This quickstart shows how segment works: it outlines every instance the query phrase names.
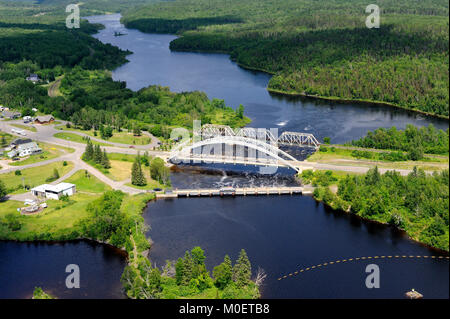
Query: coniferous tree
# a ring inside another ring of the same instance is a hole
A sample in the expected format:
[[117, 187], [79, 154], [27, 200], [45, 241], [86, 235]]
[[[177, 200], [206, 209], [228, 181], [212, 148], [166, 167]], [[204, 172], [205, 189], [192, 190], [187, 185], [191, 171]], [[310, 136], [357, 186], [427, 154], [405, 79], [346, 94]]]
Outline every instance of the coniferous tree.
[[1, 146], [5, 147], [5, 145], [6, 147], [8, 143], [7, 142], [5, 135], [2, 135], [1, 142]]
[[191, 278], [192, 280], [193, 275], [193, 271], [194, 265], [191, 254], [187, 251], [186, 250], [185, 256], [183, 260], [183, 272], [182, 285], [186, 285], [185, 286], [189, 285]]
[[175, 270], [176, 272], [175, 277], [177, 285], [179, 285], [182, 283], [184, 272], [184, 263], [182, 258], [179, 258], [175, 266]]
[[97, 143], [94, 148], [94, 155], [93, 160], [94, 158], [95, 163], [100, 164], [102, 163], [103, 154], [102, 153], [99, 145]]
[[231, 258], [227, 255], [226, 255], [223, 262], [219, 265], [215, 267], [214, 266], [213, 275], [215, 279], [215, 285], [220, 289], [224, 289], [232, 280], [232, 276], [233, 272]]
[[107, 155], [106, 150], [103, 150], [102, 162], [102, 166], [106, 169], [112, 168], [111, 167], [111, 165], [109, 159]]
[[132, 177], [131, 175], [132, 184], [138, 186], [145, 186], [146, 184], [146, 180], [144, 174], [143, 175], [139, 154], [136, 158], [135, 162], [133, 163], [132, 170]]
[[91, 143], [90, 139], [87, 139], [87, 144], [85, 149], [85, 153], [83, 155], [83, 160], [88, 161], [93, 159], [94, 154], [94, 150], [92, 142]]
[[240, 253], [237, 261], [233, 269], [233, 279], [237, 286], [240, 287], [246, 286], [251, 279], [251, 265], [247, 255], [244, 249], [242, 249]]

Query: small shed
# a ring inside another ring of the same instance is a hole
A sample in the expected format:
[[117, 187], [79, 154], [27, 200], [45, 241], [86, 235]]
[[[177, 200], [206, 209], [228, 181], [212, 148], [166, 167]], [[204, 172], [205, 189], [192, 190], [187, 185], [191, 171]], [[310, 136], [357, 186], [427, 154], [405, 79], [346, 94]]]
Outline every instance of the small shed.
[[37, 197], [52, 199], [58, 200], [65, 195], [70, 196], [76, 194], [76, 185], [68, 183], [61, 183], [56, 185], [44, 184], [31, 189], [32, 194]]

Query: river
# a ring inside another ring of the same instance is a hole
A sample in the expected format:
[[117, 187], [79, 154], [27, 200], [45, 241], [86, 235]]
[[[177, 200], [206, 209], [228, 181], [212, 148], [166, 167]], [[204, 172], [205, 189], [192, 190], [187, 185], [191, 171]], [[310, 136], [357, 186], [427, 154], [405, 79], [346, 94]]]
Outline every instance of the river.
[[[406, 291], [415, 288], [427, 298], [449, 298], [449, 270], [447, 261], [420, 258], [402, 259], [380, 259], [369, 261], [345, 262], [303, 273], [298, 276], [278, 281], [279, 277], [303, 268], [332, 261], [364, 256], [389, 255], [430, 255], [439, 253], [407, 239], [402, 232], [329, 209], [308, 196], [275, 196], [269, 197], [176, 199], [149, 203], [143, 217], [151, 227], [148, 234], [154, 242], [150, 254], [151, 261], [162, 267], [167, 259], [175, 259], [183, 255], [184, 251], [198, 244], [206, 250], [208, 270], [221, 261], [226, 253], [235, 259], [240, 249], [245, 247], [254, 269], [263, 268], [268, 276], [262, 288], [263, 298], [403, 298]], [[127, 86], [134, 90], [153, 84], [168, 86], [176, 92], [197, 90], [206, 92], [210, 98], [222, 98], [230, 106], [244, 105], [246, 115], [252, 119], [251, 126], [314, 133], [319, 139], [329, 135], [335, 144], [358, 138], [374, 128], [396, 126], [403, 129], [407, 123], [448, 128], [448, 121], [388, 107], [333, 103], [310, 99], [281, 97], [269, 94], [266, 89], [270, 76], [264, 73], [244, 70], [222, 54], [185, 53], [171, 52], [168, 44], [176, 37], [172, 35], [148, 34], [124, 28], [119, 21], [120, 15], [88, 17], [90, 22], [103, 24], [107, 27], [94, 36], [102, 41], [134, 52], [128, 58], [130, 62], [113, 71], [113, 79], [127, 82]], [[82, 241], [58, 244], [0, 242], [0, 298], [29, 298], [34, 287], [39, 286], [61, 298], [123, 298], [119, 279], [126, 262], [122, 254], [107, 246]], [[296, 183], [292, 178], [281, 175], [266, 177], [243, 174], [230, 175], [224, 168], [216, 166], [219, 172], [210, 174], [182, 170], [171, 175], [174, 187], [203, 187], [227, 185], [291, 185]], [[65, 266], [71, 263], [80, 264], [82, 289], [66, 289], [64, 283], [66, 277]], [[365, 285], [365, 268], [371, 262], [380, 267], [381, 289], [367, 289]], [[115, 30], [127, 35], [114, 37]]]

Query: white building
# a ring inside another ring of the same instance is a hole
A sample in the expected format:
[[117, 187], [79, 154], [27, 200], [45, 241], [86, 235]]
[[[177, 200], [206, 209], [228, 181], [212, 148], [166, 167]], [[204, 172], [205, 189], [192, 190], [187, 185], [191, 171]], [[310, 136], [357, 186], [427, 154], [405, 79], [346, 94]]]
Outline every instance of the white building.
[[39, 154], [42, 153], [42, 149], [38, 146], [36, 142], [30, 142], [28, 143], [20, 144], [15, 147], [15, 149], [14, 149], [7, 154], [9, 158], [12, 158], [17, 156], [22, 157]]
[[51, 199], [59, 200], [61, 196], [66, 195], [70, 196], [75, 194], [76, 192], [76, 185], [68, 183], [61, 183], [57, 185], [44, 184], [31, 189], [32, 194], [37, 197], [41, 197]]

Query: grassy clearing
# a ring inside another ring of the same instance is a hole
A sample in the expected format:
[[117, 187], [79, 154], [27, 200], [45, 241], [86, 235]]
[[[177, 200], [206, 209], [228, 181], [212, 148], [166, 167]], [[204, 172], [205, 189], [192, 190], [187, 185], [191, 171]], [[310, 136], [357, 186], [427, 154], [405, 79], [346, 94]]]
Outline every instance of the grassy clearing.
[[57, 169], [61, 177], [68, 173], [74, 166], [72, 162], [68, 162], [66, 167], [63, 164], [63, 162], [57, 162], [46, 165], [25, 169], [20, 171], [22, 175], [16, 175], [15, 171], [4, 174], [0, 174], [0, 180], [2, 180], [10, 191], [10, 194], [18, 194], [26, 192], [23, 188], [23, 183], [31, 188], [42, 184], [46, 183], [46, 179], [52, 175], [55, 168]]
[[0, 142], [4, 135], [7, 144], [8, 146], [15, 137], [8, 133], [2, 132], [0, 129]]
[[[53, 136], [67, 141], [79, 143], [83, 144], [87, 144], [86, 140], [81, 136], [73, 133], [66, 133], [60, 132], [62, 133], [57, 133]], [[111, 146], [111, 144], [108, 144], [91, 140], [91, 141], [94, 145], [107, 146]]]
[[61, 156], [66, 153], [73, 153], [74, 149], [54, 145], [41, 142], [36, 143], [42, 148], [43, 152], [39, 154], [27, 157], [19, 161], [15, 161], [8, 164], [14, 166], [20, 166], [32, 164], [53, 159]]
[[83, 170], [80, 170], [72, 176], [65, 181], [76, 185], [77, 192], [98, 193], [103, 193], [111, 189], [111, 187], [105, 184], [95, 177], [87, 173]]
[[15, 124], [10, 124], [10, 125], [18, 128], [21, 129], [27, 130], [33, 132], [37, 132], [37, 129], [34, 127], [33, 126], [29, 126], [21, 124], [17, 124], [13, 123]]
[[132, 165], [134, 165], [130, 162], [122, 161], [110, 160], [111, 166], [111, 167], [108, 171], [107, 175], [116, 181], [122, 181], [131, 178], [131, 173]]
[[138, 195], [131, 196], [129, 195], [125, 197], [124, 198], [121, 205], [121, 211], [125, 212], [131, 216], [141, 216], [143, 210], [149, 201], [153, 200], [156, 196], [153, 194], [136, 194]]
[[[69, 202], [50, 200], [46, 201], [48, 208], [36, 215], [25, 216], [21, 215], [17, 212], [17, 208], [23, 207], [23, 203], [15, 201], [11, 201], [1, 202], [0, 205], [0, 239], [19, 240], [29, 240], [40, 239], [45, 240], [60, 239], [72, 237], [77, 238], [79, 231], [78, 222], [87, 217], [88, 215], [86, 208], [89, 203], [101, 195], [91, 195], [78, 193], [71, 197]], [[18, 221], [22, 224], [19, 230], [13, 231], [3, 222], [7, 214], [16, 214]]]
[[[133, 145], [147, 145], [151, 143], [151, 138], [145, 135], [135, 136], [131, 133], [124, 131], [119, 132], [115, 130], [113, 133], [113, 136], [104, 141], [107, 142], [118, 143], [122, 144]], [[80, 132], [95, 138], [102, 139], [99, 132], [97, 132], [97, 137], [94, 130], [84, 130], [71, 127], [70, 129], [65, 126], [60, 126], [57, 128], [68, 132], [72, 131], [73, 132]]]

